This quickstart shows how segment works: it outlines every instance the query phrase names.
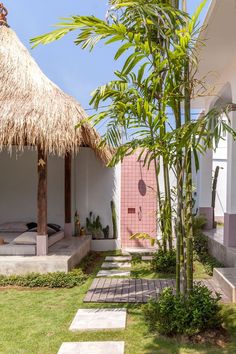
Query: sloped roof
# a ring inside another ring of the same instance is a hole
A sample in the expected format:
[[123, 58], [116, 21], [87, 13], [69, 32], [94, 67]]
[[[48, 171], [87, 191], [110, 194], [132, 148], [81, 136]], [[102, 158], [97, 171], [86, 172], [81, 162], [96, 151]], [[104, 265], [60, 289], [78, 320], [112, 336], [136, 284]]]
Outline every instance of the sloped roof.
[[[0, 146], [0, 150], [7, 146], [10, 150], [12, 145], [16, 145], [19, 149], [24, 149], [25, 145], [32, 146], [40, 146], [50, 154], [55, 154], [62, 156], [69, 152], [77, 152], [80, 146], [87, 146], [92, 148], [96, 154], [105, 164], [111, 159], [111, 151], [106, 147], [101, 148], [98, 146], [101, 139], [99, 135], [87, 120], [87, 115], [79, 103], [73, 98], [66, 94], [57, 86], [45, 76], [31, 55], [18, 38], [14, 31], [3, 24], [0, 28]], [[79, 123], [79, 128], [75, 128]]]

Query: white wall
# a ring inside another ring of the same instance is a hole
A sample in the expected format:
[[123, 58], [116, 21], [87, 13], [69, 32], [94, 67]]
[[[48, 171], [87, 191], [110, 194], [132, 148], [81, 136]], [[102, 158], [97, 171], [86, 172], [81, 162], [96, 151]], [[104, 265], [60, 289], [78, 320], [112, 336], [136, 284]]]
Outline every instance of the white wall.
[[[79, 153], [73, 162], [72, 213], [73, 211], [72, 220], [76, 209], [79, 212], [82, 225], [85, 225], [85, 220], [91, 210], [101, 217], [101, 221], [104, 226], [109, 225], [112, 234], [112, 224], [110, 203], [113, 199], [116, 204], [119, 226], [120, 204], [120, 167], [118, 166], [114, 169], [106, 168], [96, 157], [93, 151], [88, 148], [81, 148]], [[14, 149], [11, 156], [6, 152], [0, 152], [0, 223], [10, 221], [37, 221], [37, 155], [35, 151], [26, 150], [24, 153], [16, 153]], [[56, 223], [64, 227], [64, 159], [56, 157], [49, 157], [48, 162], [48, 222]]]
[[197, 207], [202, 206], [210, 206], [212, 199], [212, 185], [214, 173], [217, 166], [220, 167], [217, 185], [216, 203], [215, 210], [215, 216], [223, 217], [226, 210], [227, 179], [227, 140], [221, 140], [217, 149], [213, 152], [209, 150], [204, 156], [199, 155], [200, 169], [197, 174], [197, 204], [196, 202]]
[[226, 212], [226, 205], [227, 183], [227, 134], [225, 134], [224, 139], [220, 140], [219, 144], [217, 148], [213, 153], [213, 175], [216, 168], [218, 166], [220, 167], [217, 185], [216, 203], [215, 212], [215, 216], [219, 216], [223, 217], [225, 212]]
[[225, 212], [226, 212], [226, 202], [227, 182], [227, 160], [220, 160], [214, 159], [213, 162], [213, 174], [215, 170], [218, 165], [220, 167], [218, 179], [217, 188], [216, 201], [215, 212], [215, 216], [219, 216], [223, 217]]
[[[164, 181], [163, 163], [163, 162], [161, 158], [160, 162], [160, 166], [159, 179], [159, 184], [161, 193], [163, 193], [165, 192]], [[170, 184], [171, 188], [175, 188], [176, 186], [176, 178], [174, 173], [172, 169], [170, 169], [169, 172]]]
[[[6, 152], [0, 152], [0, 222], [13, 221], [37, 221], [37, 155], [35, 151], [26, 150], [24, 153], [16, 153], [14, 148], [11, 156]], [[63, 160], [55, 157], [49, 157], [48, 178], [48, 221], [62, 225], [64, 222], [64, 175]]]
[[110, 238], [113, 232], [110, 202], [114, 200], [116, 207], [118, 219], [117, 222], [119, 226], [120, 204], [120, 166], [113, 168], [107, 168], [97, 159], [93, 151], [88, 148], [81, 148], [81, 149], [75, 161], [74, 169], [74, 184], [75, 198], [74, 213], [76, 209], [80, 215], [80, 219], [82, 226], [86, 226], [86, 219], [91, 211], [97, 216], [99, 214], [103, 226], [109, 225], [110, 229]]

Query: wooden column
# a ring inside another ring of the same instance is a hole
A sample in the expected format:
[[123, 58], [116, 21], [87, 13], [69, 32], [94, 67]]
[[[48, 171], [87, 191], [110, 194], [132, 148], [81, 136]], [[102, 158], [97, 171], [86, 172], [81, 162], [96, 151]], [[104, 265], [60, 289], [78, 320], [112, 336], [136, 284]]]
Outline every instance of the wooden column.
[[48, 246], [47, 223], [47, 154], [38, 146], [38, 195], [37, 199], [38, 207], [38, 211], [37, 244], [37, 255], [46, 255], [48, 252]]
[[71, 206], [72, 198], [71, 194], [72, 178], [72, 174], [71, 170], [72, 166], [72, 157], [71, 153], [67, 153], [65, 156], [65, 236], [67, 237], [71, 237], [72, 235], [72, 210]]

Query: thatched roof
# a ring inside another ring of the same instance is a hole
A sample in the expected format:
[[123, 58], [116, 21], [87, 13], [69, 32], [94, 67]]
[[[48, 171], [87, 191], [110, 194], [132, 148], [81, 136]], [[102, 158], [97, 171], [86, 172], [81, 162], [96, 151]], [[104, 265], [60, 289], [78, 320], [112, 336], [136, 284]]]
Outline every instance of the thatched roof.
[[32, 146], [41, 145], [47, 152], [61, 156], [68, 152], [77, 152], [80, 146], [88, 146], [92, 148], [100, 159], [106, 164], [111, 158], [111, 151], [107, 148], [98, 148], [100, 137], [94, 128], [92, 128], [88, 122], [84, 122], [80, 128], [75, 129], [75, 125], [88, 117], [85, 112], [75, 99], [66, 94], [43, 74], [39, 67], [26, 48], [22, 44], [13, 30], [5, 26], [0, 26], [0, 151], [6, 147], [11, 150], [12, 145], [17, 145], [19, 149], [24, 149], [25, 145]]

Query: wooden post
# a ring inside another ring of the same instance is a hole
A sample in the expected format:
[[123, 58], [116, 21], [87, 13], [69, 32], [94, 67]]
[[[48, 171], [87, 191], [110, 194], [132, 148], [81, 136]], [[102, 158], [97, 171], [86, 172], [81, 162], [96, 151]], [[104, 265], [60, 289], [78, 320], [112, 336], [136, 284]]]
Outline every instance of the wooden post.
[[65, 156], [65, 236], [67, 237], [71, 237], [72, 235], [72, 214], [71, 201], [72, 203], [71, 196], [72, 174], [71, 172], [72, 164], [72, 157], [71, 153], [67, 153]]
[[48, 246], [47, 223], [47, 154], [38, 146], [38, 211], [37, 244], [37, 255], [41, 256], [42, 255], [46, 255], [48, 252]]

